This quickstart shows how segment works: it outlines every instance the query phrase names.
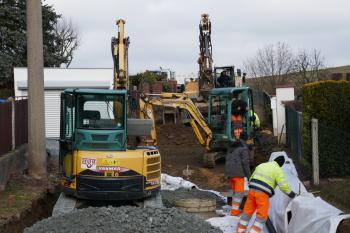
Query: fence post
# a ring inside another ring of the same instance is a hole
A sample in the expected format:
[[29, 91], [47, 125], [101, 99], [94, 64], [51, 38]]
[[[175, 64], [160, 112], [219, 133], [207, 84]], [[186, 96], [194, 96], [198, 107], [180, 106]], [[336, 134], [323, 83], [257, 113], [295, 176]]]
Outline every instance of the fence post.
[[12, 114], [11, 112], [12, 126], [12, 149], [13, 151], [16, 147], [15, 142], [16, 142], [15, 127], [15, 98], [10, 97], [11, 104], [11, 108]]
[[312, 118], [311, 124], [312, 142], [312, 157], [313, 175], [313, 184], [315, 185], [319, 185], [319, 160], [318, 141], [318, 120], [314, 118]]

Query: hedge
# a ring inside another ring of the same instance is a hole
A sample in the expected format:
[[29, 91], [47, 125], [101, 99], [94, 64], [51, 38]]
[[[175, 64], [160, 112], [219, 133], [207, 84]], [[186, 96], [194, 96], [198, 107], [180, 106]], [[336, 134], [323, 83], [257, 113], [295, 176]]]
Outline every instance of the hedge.
[[302, 144], [303, 155], [309, 165], [311, 165], [312, 160], [311, 139], [311, 118], [315, 118], [318, 119], [319, 125], [319, 149], [320, 173], [321, 177], [339, 176], [346, 175], [350, 175], [350, 82], [346, 81], [322, 81], [308, 84], [303, 87], [303, 127]]

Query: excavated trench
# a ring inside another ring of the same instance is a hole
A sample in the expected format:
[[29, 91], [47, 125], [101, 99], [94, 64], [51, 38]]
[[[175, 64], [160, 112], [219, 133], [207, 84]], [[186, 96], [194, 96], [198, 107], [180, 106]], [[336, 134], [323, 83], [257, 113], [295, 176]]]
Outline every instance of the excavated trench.
[[22, 233], [25, 228], [31, 226], [37, 222], [43, 219], [50, 217], [52, 212], [53, 207], [58, 197], [58, 194], [50, 194], [43, 192], [39, 197], [32, 201], [30, 206], [19, 213], [18, 213], [5, 221], [0, 225], [0, 233], [5, 233], [9, 232], [14, 233]]

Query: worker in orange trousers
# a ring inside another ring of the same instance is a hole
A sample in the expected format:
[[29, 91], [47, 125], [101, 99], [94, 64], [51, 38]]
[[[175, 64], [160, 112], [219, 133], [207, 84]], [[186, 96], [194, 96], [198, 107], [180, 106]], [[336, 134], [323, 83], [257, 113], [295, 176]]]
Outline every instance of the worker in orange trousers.
[[244, 206], [242, 215], [238, 224], [236, 233], [243, 233], [246, 231], [250, 218], [256, 210], [256, 218], [251, 229], [250, 229], [249, 233], [261, 233], [266, 222], [268, 217], [269, 203], [269, 198], [273, 196], [276, 185], [278, 185], [281, 191], [288, 195], [290, 198], [294, 198], [296, 195], [290, 188], [288, 183], [281, 168], [284, 164], [285, 160], [284, 156], [278, 156], [274, 161], [263, 163], [257, 166], [249, 181], [249, 190], [247, 200]]
[[232, 199], [231, 216], [238, 216], [241, 212], [240, 206], [244, 196], [244, 178], [250, 176], [249, 155], [248, 148], [240, 142], [230, 143], [228, 148], [226, 156], [225, 169], [225, 176], [229, 178], [230, 183], [233, 194]]

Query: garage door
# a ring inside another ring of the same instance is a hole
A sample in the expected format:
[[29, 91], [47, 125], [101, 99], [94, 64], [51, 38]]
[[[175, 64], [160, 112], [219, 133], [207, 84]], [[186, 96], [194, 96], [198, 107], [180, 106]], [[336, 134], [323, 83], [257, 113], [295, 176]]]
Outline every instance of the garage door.
[[[59, 138], [60, 122], [60, 94], [63, 90], [45, 90], [45, 124], [46, 138]], [[27, 92], [25, 92], [24, 95], [27, 95]]]

